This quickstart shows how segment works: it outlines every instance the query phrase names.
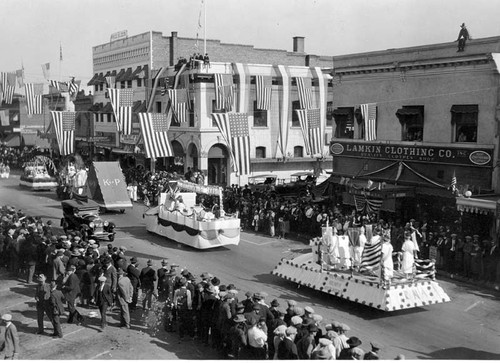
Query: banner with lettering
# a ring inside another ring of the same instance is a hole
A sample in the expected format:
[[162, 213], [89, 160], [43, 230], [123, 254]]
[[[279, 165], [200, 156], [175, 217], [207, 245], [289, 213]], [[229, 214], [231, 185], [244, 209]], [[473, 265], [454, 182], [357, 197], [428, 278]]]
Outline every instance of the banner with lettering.
[[127, 185], [121, 168], [118, 161], [114, 161], [110, 162], [93, 162], [92, 166], [90, 167], [87, 180], [90, 198], [98, 203], [102, 207], [108, 209], [116, 209], [131, 208], [132, 204], [127, 191]]

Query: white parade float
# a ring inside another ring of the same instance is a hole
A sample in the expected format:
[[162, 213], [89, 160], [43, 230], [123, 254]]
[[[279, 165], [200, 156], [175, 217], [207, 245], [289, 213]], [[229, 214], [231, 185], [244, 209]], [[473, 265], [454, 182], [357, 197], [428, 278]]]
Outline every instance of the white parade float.
[[33, 190], [49, 190], [57, 187], [58, 185], [57, 178], [49, 174], [48, 168], [53, 168], [55, 171], [55, 166], [50, 158], [43, 156], [37, 156], [30, 161], [24, 164], [24, 171], [20, 178], [19, 185], [26, 187]]
[[[310, 241], [312, 252], [304, 254], [292, 259], [282, 259], [272, 272], [272, 274], [296, 283], [322, 292], [384, 311], [394, 311], [435, 304], [449, 302], [450, 298], [435, 279], [435, 268], [433, 260], [415, 260], [412, 276], [401, 273], [400, 253], [393, 253], [391, 248], [390, 256], [396, 258], [396, 264], [391, 258], [389, 263], [395, 265], [392, 278], [384, 278], [384, 267], [382, 261], [382, 238], [377, 243], [365, 244], [361, 259], [356, 258], [356, 238], [360, 233], [354, 228], [343, 236], [337, 236], [332, 227], [323, 227], [323, 236], [315, 238]], [[366, 235], [368, 241], [372, 240], [371, 226], [367, 226]]]
[[[222, 201], [222, 188], [218, 186], [205, 186], [179, 180], [169, 184], [169, 191], [160, 195], [159, 205], [146, 211], [144, 215], [147, 231], [163, 236], [182, 244], [188, 245], [197, 249], [206, 249], [229, 245], [238, 245], [240, 240], [240, 219], [227, 215], [220, 208], [220, 216], [216, 217], [214, 212], [205, 210], [202, 206], [195, 205], [196, 194], [217, 195]], [[184, 190], [189, 192], [178, 192]]]

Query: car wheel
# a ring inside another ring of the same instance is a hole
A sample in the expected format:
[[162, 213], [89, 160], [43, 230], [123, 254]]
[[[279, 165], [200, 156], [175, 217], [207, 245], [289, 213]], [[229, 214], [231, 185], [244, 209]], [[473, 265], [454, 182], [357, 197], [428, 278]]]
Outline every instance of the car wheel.
[[125, 209], [121, 209], [118, 211], [122, 214], [126, 213], [125, 212]]

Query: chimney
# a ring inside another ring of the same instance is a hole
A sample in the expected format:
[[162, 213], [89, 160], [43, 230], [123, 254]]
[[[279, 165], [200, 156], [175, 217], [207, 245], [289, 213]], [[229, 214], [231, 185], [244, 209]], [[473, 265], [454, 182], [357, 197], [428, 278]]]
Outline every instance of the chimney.
[[172, 31], [171, 34], [170, 45], [169, 54], [170, 52], [170, 57], [169, 62], [170, 60], [170, 66], [174, 66], [177, 62], [177, 58], [178, 40], [177, 36], [178, 32], [176, 31]]
[[293, 37], [293, 52], [300, 53], [304, 53], [304, 40], [305, 38], [301, 36], [297, 36]]

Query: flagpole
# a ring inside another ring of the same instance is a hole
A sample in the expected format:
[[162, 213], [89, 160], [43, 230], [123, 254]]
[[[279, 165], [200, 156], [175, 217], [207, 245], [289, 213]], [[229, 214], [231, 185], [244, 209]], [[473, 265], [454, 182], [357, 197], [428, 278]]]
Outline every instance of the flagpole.
[[204, 14], [204, 54], [208, 53], [207, 52], [206, 45], [206, 12], [206, 1], [208, 0], [203, 0]]

